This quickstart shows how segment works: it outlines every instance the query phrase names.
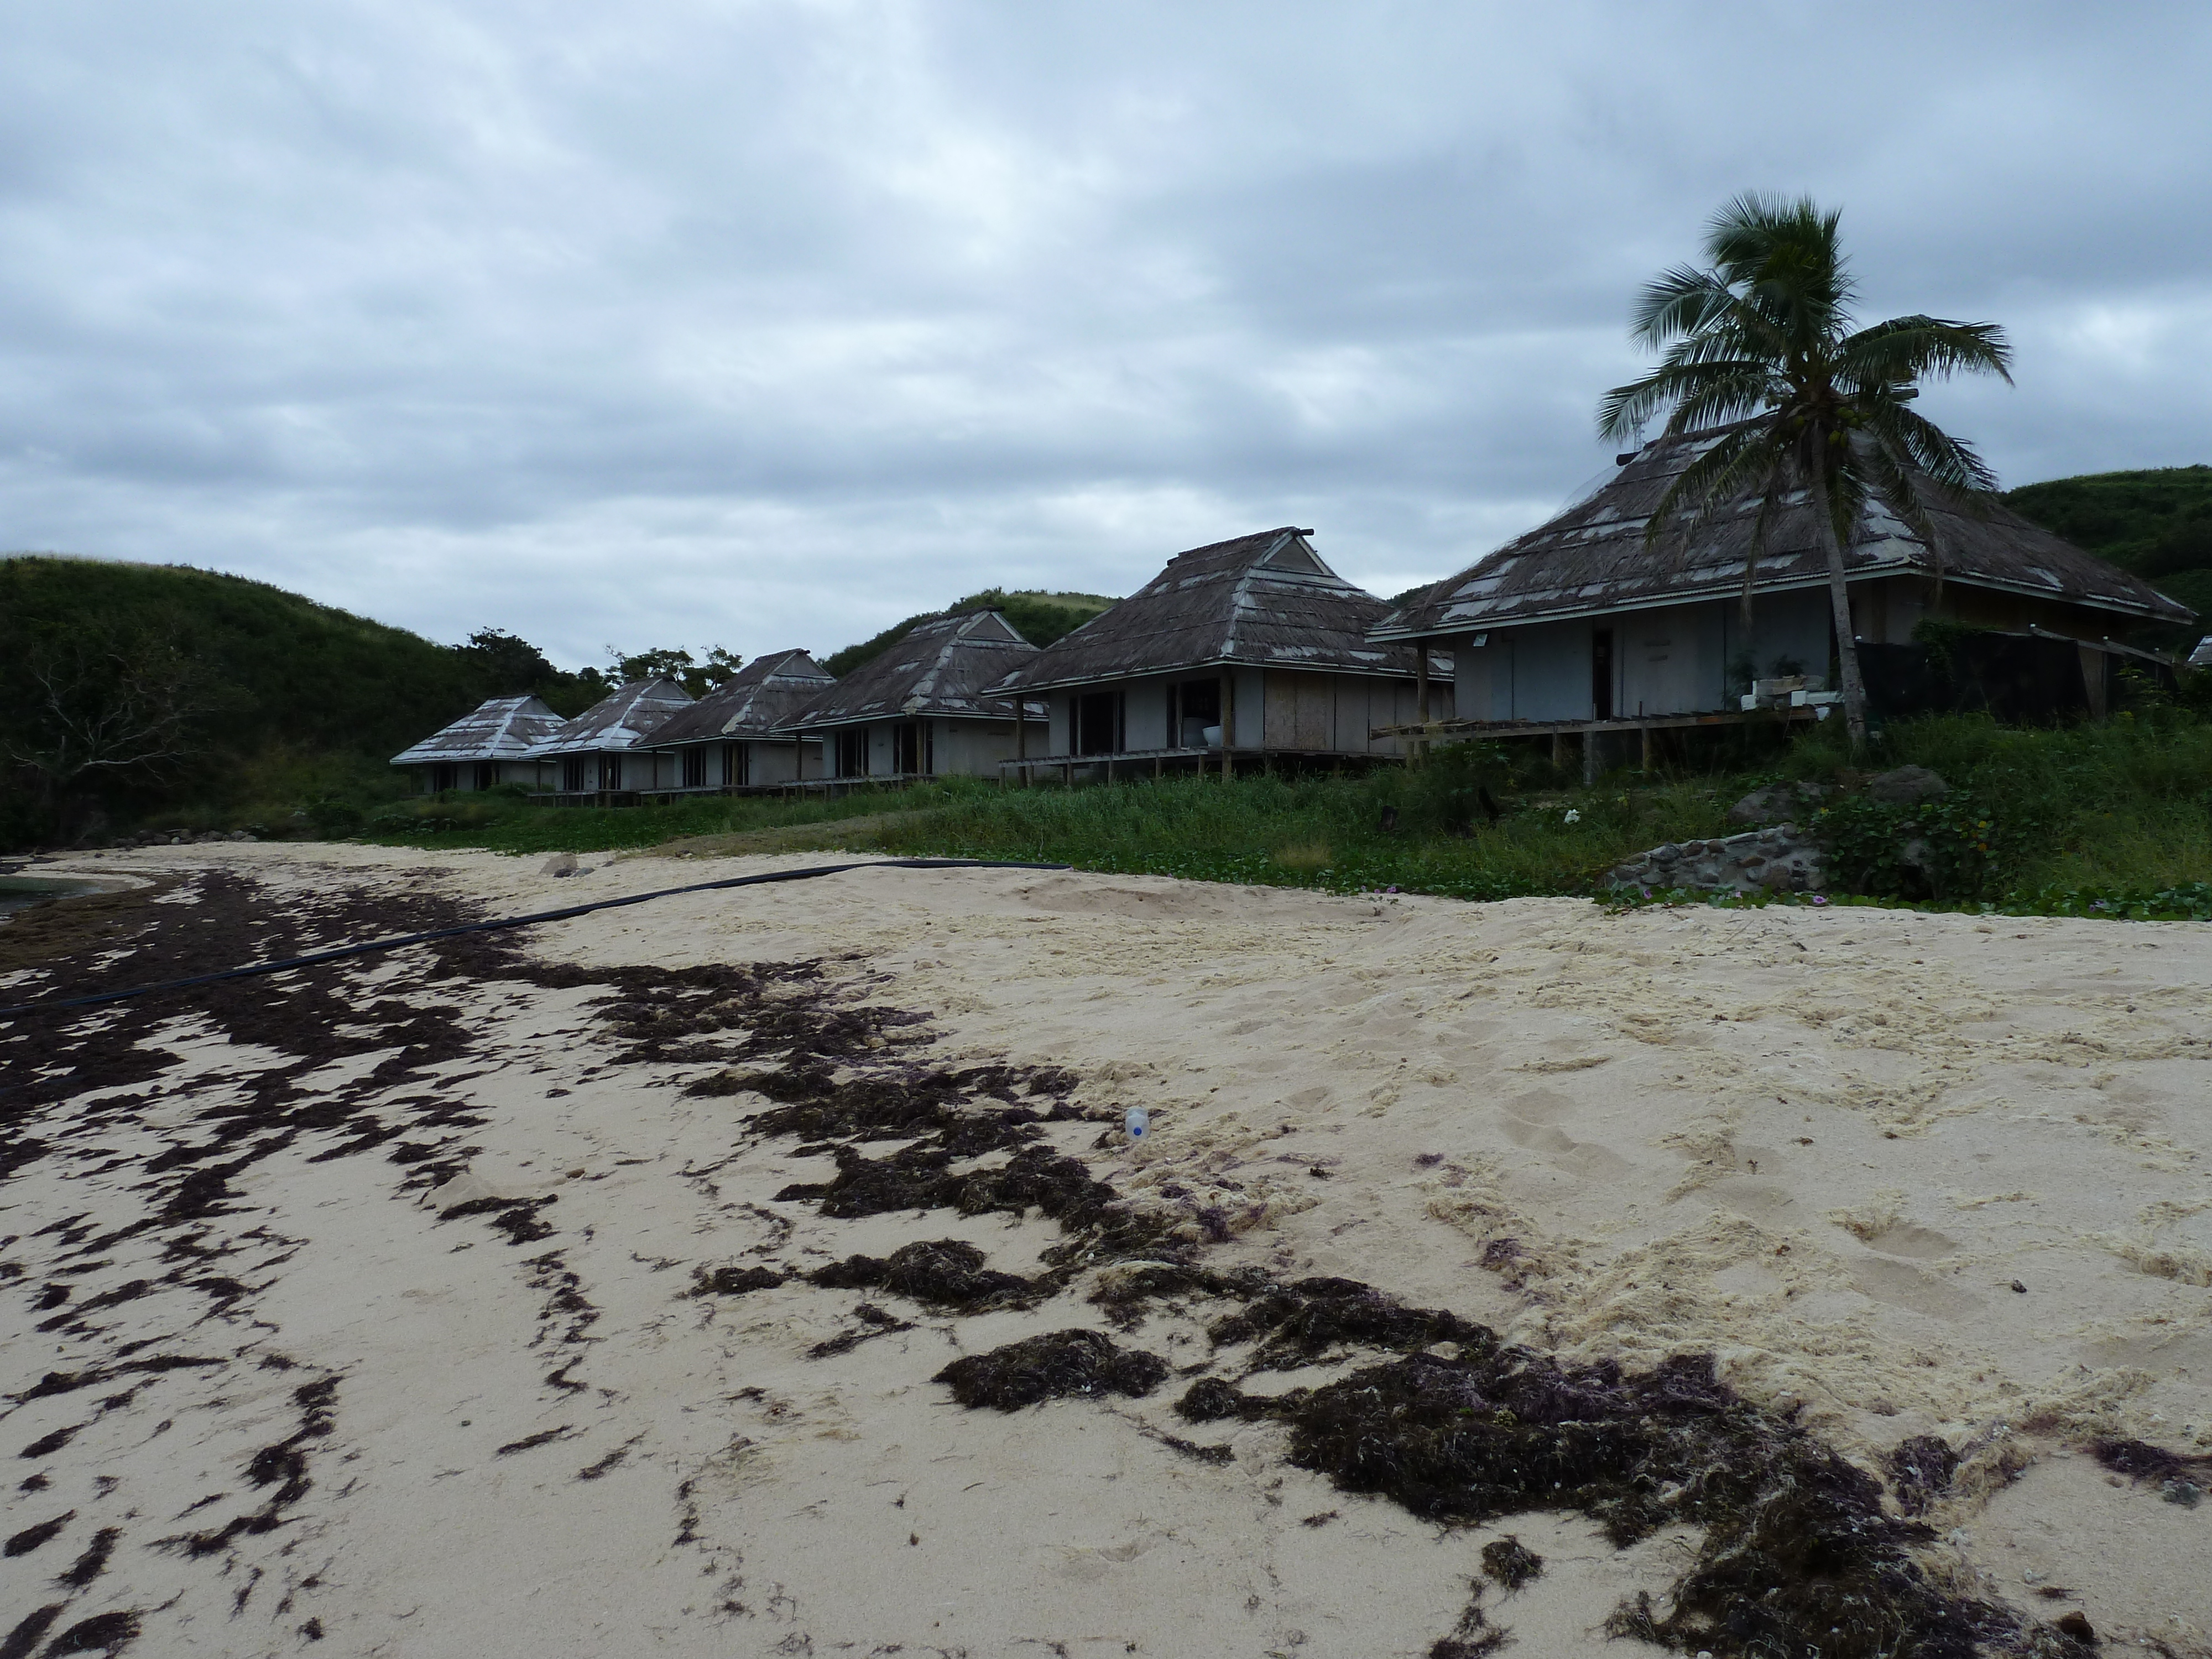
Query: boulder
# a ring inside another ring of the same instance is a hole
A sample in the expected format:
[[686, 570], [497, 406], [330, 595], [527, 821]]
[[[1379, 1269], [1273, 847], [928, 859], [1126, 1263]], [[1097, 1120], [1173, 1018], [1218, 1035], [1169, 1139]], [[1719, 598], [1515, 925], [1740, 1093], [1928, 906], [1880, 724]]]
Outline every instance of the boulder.
[[1929, 769], [1910, 765], [1869, 777], [1866, 785], [1866, 793], [1875, 801], [1894, 805], [1916, 805], [1944, 796], [1951, 787], [1940, 775]]
[[1765, 825], [1783, 823], [1804, 812], [1830, 792], [1829, 787], [1808, 782], [1779, 783], [1751, 793], [1732, 805], [1725, 815], [1729, 823]]
[[563, 878], [578, 873], [578, 861], [574, 854], [563, 852], [550, 857], [541, 867], [541, 875]]
[[1821, 850], [1808, 834], [1793, 825], [1783, 824], [1717, 840], [1666, 844], [1620, 863], [1608, 873], [1607, 883], [1616, 889], [1650, 888], [1747, 892], [1760, 890], [1816, 891], [1825, 884]]

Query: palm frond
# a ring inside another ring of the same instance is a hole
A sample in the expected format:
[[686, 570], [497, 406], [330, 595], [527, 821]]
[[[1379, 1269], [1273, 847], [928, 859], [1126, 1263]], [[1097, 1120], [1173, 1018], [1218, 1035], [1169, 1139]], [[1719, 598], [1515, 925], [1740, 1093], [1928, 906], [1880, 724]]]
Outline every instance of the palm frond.
[[1893, 318], [1854, 332], [1839, 343], [1838, 361], [1845, 377], [1859, 386], [1905, 386], [1972, 373], [1991, 373], [2010, 384], [2011, 349], [2000, 325], [1990, 324], [1970, 324], [1919, 315]]
[[1632, 319], [1632, 338], [1650, 349], [1661, 351], [1676, 339], [1696, 333], [1710, 326], [1717, 315], [1736, 304], [1735, 297], [1714, 273], [1680, 265], [1663, 273], [1644, 289]]

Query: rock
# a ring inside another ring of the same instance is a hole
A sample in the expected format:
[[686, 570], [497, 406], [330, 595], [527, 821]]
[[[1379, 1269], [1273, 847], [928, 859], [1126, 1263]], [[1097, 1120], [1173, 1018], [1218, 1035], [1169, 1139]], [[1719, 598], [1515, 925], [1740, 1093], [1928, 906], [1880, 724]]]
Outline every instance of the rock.
[[1681, 889], [1747, 892], [1760, 890], [1818, 890], [1825, 883], [1820, 848], [1809, 835], [1793, 825], [1783, 824], [1717, 840], [1667, 844], [1622, 862], [1608, 873], [1608, 884], [1616, 888]]
[[1940, 775], [1928, 769], [1909, 765], [1873, 776], [1867, 781], [1866, 792], [1872, 799], [1886, 804], [1915, 805], [1948, 794], [1950, 786]]
[[1830, 793], [1829, 787], [1807, 781], [1792, 784], [1775, 784], [1749, 793], [1729, 808], [1725, 815], [1730, 823], [1749, 824], [1770, 824], [1783, 822], [1800, 813]]
[[578, 873], [578, 861], [572, 853], [561, 853], [548, 859], [541, 868], [541, 875], [559, 878], [568, 877]]

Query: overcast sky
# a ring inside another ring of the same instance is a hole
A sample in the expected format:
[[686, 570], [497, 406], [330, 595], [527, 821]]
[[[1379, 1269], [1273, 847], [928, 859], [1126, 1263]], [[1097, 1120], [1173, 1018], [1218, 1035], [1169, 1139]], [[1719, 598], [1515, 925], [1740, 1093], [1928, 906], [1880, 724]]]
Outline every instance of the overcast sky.
[[1459, 568], [1543, 518], [1610, 461], [1592, 422], [1600, 394], [1640, 368], [1624, 327], [1638, 283], [1696, 252], [1704, 221], [1738, 190], [1805, 191], [1842, 210], [1869, 319], [1913, 309], [2007, 326], [2019, 380], [1932, 392], [1922, 407], [1983, 447], [2008, 484], [2080, 471], [2212, 460], [2212, 6], [2033, 5], [1204, 3], [477, 3], [0, 0], [0, 547], [194, 564], [253, 575], [448, 641], [500, 624], [573, 665], [653, 644], [830, 649], [988, 584], [1127, 592], [1181, 548], [1285, 522], [1307, 526], [1340, 572], [1384, 594]]

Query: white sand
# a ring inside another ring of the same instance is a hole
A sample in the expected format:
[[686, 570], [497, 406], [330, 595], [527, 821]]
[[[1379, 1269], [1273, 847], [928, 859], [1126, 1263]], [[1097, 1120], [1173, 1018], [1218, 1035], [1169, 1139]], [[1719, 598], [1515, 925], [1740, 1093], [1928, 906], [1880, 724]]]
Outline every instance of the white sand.
[[[1577, 1358], [1715, 1351], [1728, 1381], [1760, 1401], [1796, 1399], [1816, 1431], [1869, 1468], [1905, 1436], [1939, 1433], [1968, 1455], [1930, 1561], [1960, 1583], [2049, 1617], [2078, 1607], [2114, 1650], [2212, 1654], [2212, 1516], [2107, 1478], [2079, 1449], [2096, 1431], [2212, 1451], [2211, 928], [1831, 910], [1603, 914], [1578, 901], [1363, 900], [1064, 873], [884, 871], [658, 902], [532, 930], [533, 954], [590, 966], [836, 958], [840, 974], [886, 973], [876, 1000], [935, 1015], [936, 1053], [1073, 1067], [1085, 1104], [1149, 1107], [1155, 1138], [1095, 1158], [1107, 1180], [1169, 1209], [1222, 1204], [1241, 1231], [1212, 1260], [1356, 1278]], [[207, 1223], [251, 1294], [216, 1315], [203, 1295], [165, 1289], [100, 1314], [98, 1342], [32, 1329], [73, 1216], [96, 1230], [137, 1218], [143, 1159], [283, 1056], [239, 1050], [177, 998], [161, 1088], [134, 1119], [33, 1163], [5, 1187], [5, 1393], [134, 1342], [229, 1363], [147, 1377], [127, 1403], [94, 1412], [122, 1383], [7, 1406], [0, 1451], [50, 1487], [7, 1492], [5, 1533], [76, 1510], [54, 1540], [0, 1565], [6, 1609], [67, 1599], [53, 1631], [111, 1608], [143, 1611], [145, 1653], [293, 1654], [310, 1618], [340, 1654], [1419, 1654], [1453, 1624], [1486, 1534], [1444, 1532], [1284, 1464], [1279, 1430], [1243, 1428], [1231, 1467], [1195, 1464], [1159, 1443], [1178, 1385], [1110, 1407], [1064, 1401], [1011, 1416], [961, 1411], [928, 1376], [955, 1354], [1103, 1317], [1073, 1293], [1035, 1311], [936, 1318], [823, 1361], [804, 1351], [848, 1327], [854, 1295], [793, 1285], [738, 1298], [689, 1298], [693, 1267], [763, 1260], [796, 1268], [917, 1238], [968, 1237], [1018, 1273], [1059, 1235], [1048, 1222], [933, 1213], [835, 1224], [771, 1194], [825, 1167], [739, 1137], [750, 1099], [685, 1097], [686, 1068], [608, 1065], [582, 990], [419, 985], [404, 954], [357, 969], [358, 980], [456, 1007], [479, 1039], [438, 1095], [485, 1114], [466, 1137], [482, 1191], [558, 1195], [546, 1242], [513, 1249], [475, 1217], [440, 1223], [381, 1155], [312, 1161], [331, 1141], [313, 1131], [240, 1176], [235, 1212]], [[477, 897], [493, 915], [811, 861], [622, 860], [556, 883], [532, 859], [240, 845], [88, 858], [87, 872], [238, 868], [287, 895], [353, 881]], [[1545, 1577], [1486, 1607], [1529, 1654], [1585, 1653], [1623, 1594], [1665, 1588], [1692, 1543], [1669, 1536], [1616, 1555], [1584, 1522], [1529, 1516], [1505, 1526], [1549, 1559]], [[258, 1505], [245, 1462], [298, 1426], [295, 1388], [337, 1376], [332, 1431], [307, 1447], [313, 1486], [276, 1527], [198, 1559], [156, 1545]], [[597, 1315], [562, 1388], [561, 1284], [530, 1261], [554, 1249]], [[161, 1269], [150, 1234], [74, 1276], [76, 1303]], [[73, 1598], [46, 1586], [108, 1524], [121, 1534], [106, 1571]], [[1206, 1355], [1198, 1325], [1156, 1317], [1134, 1340], [1182, 1365]], [[19, 1461], [15, 1448], [81, 1424], [65, 1447]], [[1523, 1254], [1485, 1268], [1483, 1243], [1504, 1235]], [[374, 1057], [333, 1066], [329, 1087], [374, 1068]], [[1096, 1127], [1067, 1125], [1054, 1144], [1086, 1149]]]

